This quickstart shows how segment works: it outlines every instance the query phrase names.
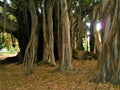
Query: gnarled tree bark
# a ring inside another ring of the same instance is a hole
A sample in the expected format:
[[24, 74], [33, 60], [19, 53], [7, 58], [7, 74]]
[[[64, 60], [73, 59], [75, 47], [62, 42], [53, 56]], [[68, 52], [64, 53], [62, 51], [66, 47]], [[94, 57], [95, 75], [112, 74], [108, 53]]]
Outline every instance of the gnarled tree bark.
[[[101, 50], [98, 62], [98, 65], [96, 73], [93, 77], [92, 80], [96, 81], [97, 82], [111, 82], [115, 84], [120, 84], [120, 72], [119, 74], [120, 70], [120, 62], [119, 64], [120, 60], [119, 47], [116, 45], [119, 45], [119, 40], [117, 32], [119, 32], [119, 28], [117, 27], [119, 27], [118, 22], [119, 19], [118, 6], [119, 5], [118, 0], [113, 1], [111, 0], [105, 0], [108, 2], [104, 2], [104, 0], [102, 0], [103, 6], [104, 8], [102, 9], [103, 13], [102, 11], [103, 18], [104, 28], [104, 34], [102, 46], [102, 52]], [[114, 13], [113, 11], [114, 9]]]
[[29, 0], [29, 4], [31, 16], [31, 34], [29, 42], [26, 48], [26, 49], [25, 53], [24, 58], [25, 72], [27, 75], [32, 73], [33, 71], [33, 65], [35, 61], [37, 58], [37, 54], [38, 40], [38, 33], [37, 24], [38, 24], [37, 20], [37, 16], [35, 6], [35, 4], [33, 0]]
[[60, 63], [59, 67], [60, 71], [65, 72], [71, 72], [73, 69], [73, 67], [71, 63], [72, 56], [70, 55], [72, 55], [71, 52], [70, 37], [70, 23], [67, 8], [67, 1], [65, 0], [60, 0], [61, 15], [59, 16], [61, 16], [60, 19], [61, 19], [60, 22], [61, 27], [59, 33], [59, 39], [61, 39], [59, 43], [59, 48], [61, 48], [60, 52], [59, 50], [60, 54], [59, 59], [60, 59]]
[[52, 19], [53, 15], [53, 9], [54, 1], [52, 0], [44, 0], [44, 3], [43, 3], [45, 7], [43, 7], [43, 35], [44, 43], [43, 41], [44, 46], [43, 47], [43, 58], [41, 62], [38, 64], [48, 63], [52, 66], [55, 66], [56, 65], [55, 61], [54, 50], [54, 42], [53, 27], [53, 17]]

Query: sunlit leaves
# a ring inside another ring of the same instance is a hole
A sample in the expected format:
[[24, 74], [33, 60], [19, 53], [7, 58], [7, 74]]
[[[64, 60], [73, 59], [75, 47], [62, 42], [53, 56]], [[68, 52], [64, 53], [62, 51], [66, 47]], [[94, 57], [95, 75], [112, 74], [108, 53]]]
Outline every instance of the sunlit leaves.
[[0, 8], [0, 13], [2, 13], [3, 12], [3, 8], [1, 6]]
[[8, 19], [11, 21], [17, 22], [17, 21], [16, 17], [11, 14], [9, 16], [8, 14]]

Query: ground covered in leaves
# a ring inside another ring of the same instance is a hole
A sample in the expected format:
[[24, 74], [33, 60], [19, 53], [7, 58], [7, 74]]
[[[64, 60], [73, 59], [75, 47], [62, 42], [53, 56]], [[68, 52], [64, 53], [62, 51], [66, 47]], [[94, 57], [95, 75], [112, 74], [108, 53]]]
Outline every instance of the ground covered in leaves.
[[73, 60], [73, 65], [76, 70], [72, 73], [67, 74], [63, 73], [61, 73], [57, 71], [56, 70], [57, 67], [51, 67], [47, 65], [37, 66], [39, 65], [34, 65], [34, 71], [32, 75], [27, 76], [24, 74], [24, 70], [23, 65], [10, 64], [6, 65], [0, 65], [0, 90], [120, 90], [119, 86], [114, 86], [111, 84], [110, 83], [104, 84], [101, 83], [97, 84], [93, 82], [89, 82], [90, 78], [94, 73], [96, 68], [97, 62], [97, 60], [85, 60], [87, 61], [79, 60]]

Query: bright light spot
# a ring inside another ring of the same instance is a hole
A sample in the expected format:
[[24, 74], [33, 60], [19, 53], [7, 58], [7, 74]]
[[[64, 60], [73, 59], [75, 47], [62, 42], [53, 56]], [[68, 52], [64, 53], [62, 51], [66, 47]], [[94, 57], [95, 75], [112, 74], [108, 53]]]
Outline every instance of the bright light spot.
[[6, 1], [8, 2], [6, 3], [11, 4], [11, 1], [9, 0]]
[[87, 36], [86, 34], [85, 41], [87, 46], [86, 50], [89, 51], [90, 51], [90, 31], [87, 31]]
[[88, 27], [89, 29], [91, 24], [89, 23], [91, 22], [88, 22], [86, 24]]
[[91, 2], [90, 6], [94, 5], [92, 4]]
[[87, 35], [90, 35], [90, 31], [87, 31]]
[[101, 23], [99, 23], [101, 22], [97, 23], [96, 28], [97, 31], [100, 31], [101, 29]]
[[[11, 4], [11, 1], [9, 0], [6, 1], [8, 2], [6, 3]], [[0, 0], [0, 1], [4, 2], [4, 0]]]
[[44, 7], [44, 4], [42, 4], [42, 7]]
[[0, 52], [7, 52], [7, 50], [8, 49], [4, 48], [0, 50]]
[[79, 6], [79, 3], [77, 2], [76, 6]]
[[83, 18], [83, 22], [87, 19]]
[[95, 0], [95, 4], [97, 1], [98, 0]]
[[40, 15], [42, 11], [41, 12], [41, 8], [38, 8]]
[[72, 10], [72, 13], [75, 13], [75, 10]]
[[88, 15], [86, 15], [86, 18], [90, 16]]

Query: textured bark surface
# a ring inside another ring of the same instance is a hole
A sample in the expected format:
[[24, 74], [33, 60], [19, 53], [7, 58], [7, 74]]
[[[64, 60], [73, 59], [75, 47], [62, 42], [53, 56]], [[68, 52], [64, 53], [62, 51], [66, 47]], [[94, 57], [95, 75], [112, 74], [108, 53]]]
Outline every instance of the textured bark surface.
[[29, 42], [26, 48], [26, 49], [25, 53], [24, 58], [25, 72], [27, 75], [32, 73], [33, 71], [33, 65], [37, 58], [36, 52], [37, 54], [38, 40], [38, 34], [37, 23], [38, 25], [36, 11], [34, 1], [33, 0], [29, 0], [29, 4], [31, 16], [31, 34]]
[[41, 62], [39, 64], [49, 63], [51, 66], [55, 66], [56, 65], [55, 61], [54, 50], [54, 42], [53, 27], [53, 17], [52, 19], [53, 13], [53, 9], [54, 1], [50, 0], [51, 1], [48, 0], [46, 1], [44, 1], [44, 5], [47, 6], [43, 8], [43, 29], [44, 43], [43, 54], [43, 58]]
[[[118, 36], [117, 32], [119, 32], [118, 23], [119, 14], [118, 13], [118, 0], [115, 1], [109, 0], [108, 1], [105, 5], [105, 2], [104, 1], [102, 2], [104, 6], [103, 13], [102, 12], [103, 17], [104, 29], [104, 34], [102, 46], [102, 50], [99, 57], [97, 70], [96, 75], [93, 76], [93, 80], [97, 82], [111, 82], [115, 84], [120, 84], [120, 75], [119, 70], [120, 72], [119, 65], [120, 60], [119, 57], [120, 57], [119, 54], [119, 48], [117, 46], [119, 43], [119, 38], [117, 38]], [[112, 11], [111, 10], [111, 9], [115, 11], [114, 12]]]
[[60, 0], [61, 14], [61, 30], [60, 28], [61, 31], [59, 35], [60, 35], [60, 36], [59, 40], [61, 37], [61, 45], [60, 43], [61, 47], [60, 45], [61, 49], [61, 52], [60, 63], [61, 61], [60, 66], [60, 71], [65, 72], [71, 72], [73, 69], [73, 67], [71, 63], [72, 56], [70, 55], [72, 55], [71, 52], [70, 37], [70, 25], [69, 18], [67, 10], [67, 1], [65, 0]]

